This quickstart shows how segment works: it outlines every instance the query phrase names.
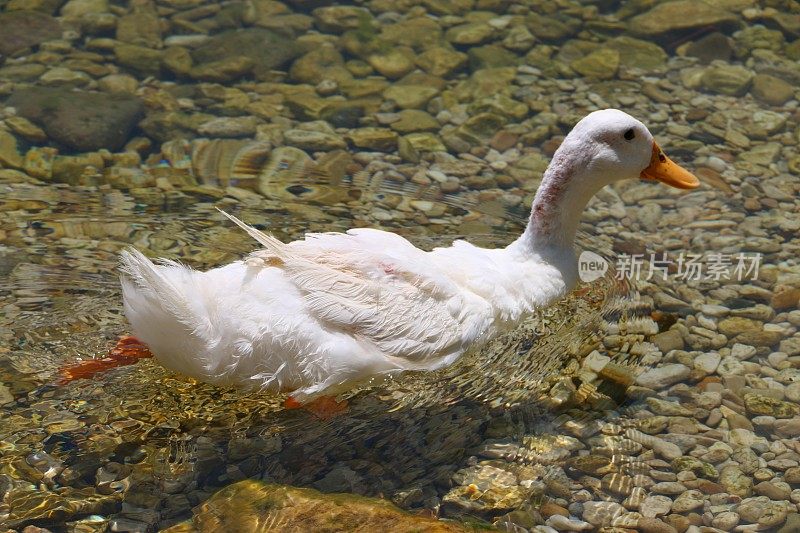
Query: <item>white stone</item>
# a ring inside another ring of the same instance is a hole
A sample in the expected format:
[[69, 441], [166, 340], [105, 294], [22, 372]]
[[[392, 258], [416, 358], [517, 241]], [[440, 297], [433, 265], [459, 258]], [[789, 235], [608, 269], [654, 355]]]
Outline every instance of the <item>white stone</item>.
[[756, 436], [752, 431], [741, 428], [730, 430], [728, 440], [732, 447], [750, 447], [755, 442]]
[[638, 385], [657, 390], [664, 388], [687, 379], [691, 371], [687, 366], [678, 363], [674, 363], [648, 370], [638, 376], [636, 381]]
[[741, 375], [745, 374], [745, 368], [742, 361], [732, 356], [723, 358], [717, 367], [717, 371], [720, 376], [726, 376]]
[[705, 315], [712, 316], [718, 318], [725, 316], [732, 311], [723, 305], [716, 305], [706, 304], [700, 306], [700, 311]]
[[594, 350], [584, 359], [583, 364], [584, 367], [596, 373], [598, 373], [611, 361], [610, 357], [602, 355], [598, 350]]
[[703, 353], [699, 355], [694, 359], [693, 364], [694, 368], [702, 371], [708, 374], [713, 374], [716, 370], [722, 358], [720, 354], [716, 352], [709, 352], [707, 353]]
[[731, 349], [731, 356], [737, 359], [742, 360], [746, 360], [756, 354], [756, 348], [752, 346], [739, 343], [735, 343]]
[[626, 512], [623, 506], [615, 502], [606, 502], [590, 501], [584, 503], [583, 519], [597, 527], [604, 527], [611, 524], [614, 518]]
[[587, 522], [575, 519], [571, 519], [562, 515], [554, 514], [548, 518], [545, 524], [559, 531], [590, 531], [594, 529], [593, 525]]
[[672, 499], [667, 496], [661, 495], [651, 495], [646, 498], [642, 504], [640, 511], [644, 517], [651, 518], [655, 518], [662, 515], [665, 515], [670, 512], [673, 503]]
[[800, 382], [793, 382], [785, 387], [784, 391], [786, 399], [796, 403], [800, 403]]

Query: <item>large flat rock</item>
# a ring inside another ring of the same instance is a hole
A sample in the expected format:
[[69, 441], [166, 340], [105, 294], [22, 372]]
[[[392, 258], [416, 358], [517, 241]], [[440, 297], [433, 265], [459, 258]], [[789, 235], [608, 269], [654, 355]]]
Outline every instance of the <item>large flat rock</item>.
[[144, 114], [144, 106], [137, 97], [125, 94], [111, 94], [71, 90], [64, 88], [49, 88], [33, 87], [15, 92], [6, 100], [5, 105], [14, 107], [20, 115], [34, 122], [43, 128], [50, 139], [70, 149], [83, 152], [106, 148], [113, 151], [122, 147], [133, 129]]
[[191, 54], [196, 66], [244, 57], [251, 58], [256, 77], [259, 73], [282, 67], [301, 54], [303, 50], [292, 39], [269, 30], [256, 28], [241, 30], [234, 30], [221, 33], [212, 37], [201, 46], [194, 50]]
[[210, 532], [224, 531], [233, 527], [235, 531], [270, 531], [295, 532], [330, 531], [367, 532], [388, 531], [395, 533], [429, 532], [434, 533], [457, 533], [471, 530], [453, 522], [446, 522], [410, 514], [381, 499], [364, 497], [351, 494], [326, 494], [310, 489], [263, 483], [252, 480], [245, 480], [223, 488], [207, 501], [196, 508], [192, 519], [165, 530], [169, 533]]
[[0, 14], [0, 54], [8, 56], [46, 41], [61, 38], [61, 28], [57, 19], [44, 13], [36, 11], [11, 11]]
[[695, 0], [675, 0], [667, 2], [660, 3], [648, 11], [632, 18], [629, 22], [629, 28], [632, 33], [647, 38], [661, 37], [673, 38], [676, 34], [700, 28], [713, 27], [723, 27], [730, 28], [735, 27], [740, 23], [738, 17], [731, 12], [706, 2]]

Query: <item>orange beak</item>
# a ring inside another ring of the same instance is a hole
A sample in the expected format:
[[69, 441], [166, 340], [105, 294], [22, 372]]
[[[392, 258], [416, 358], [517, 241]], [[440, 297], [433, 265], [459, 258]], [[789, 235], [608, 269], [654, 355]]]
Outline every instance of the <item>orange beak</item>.
[[699, 186], [699, 180], [691, 173], [675, 163], [666, 156], [658, 145], [654, 141], [651, 160], [649, 165], [640, 174], [640, 179], [651, 180], [656, 180], [676, 188], [685, 189], [693, 189]]

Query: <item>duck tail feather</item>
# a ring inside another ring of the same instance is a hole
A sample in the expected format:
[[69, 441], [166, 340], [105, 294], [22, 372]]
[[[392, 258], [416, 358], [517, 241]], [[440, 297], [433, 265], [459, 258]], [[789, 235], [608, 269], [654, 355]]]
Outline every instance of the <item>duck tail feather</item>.
[[278, 239], [261, 231], [256, 228], [245, 223], [236, 217], [218, 208], [217, 209], [218, 211], [242, 229], [255, 240], [272, 252], [281, 255], [285, 254], [284, 253], [285, 244]]
[[195, 314], [181, 290], [165, 274], [164, 270], [171, 269], [184, 269], [188, 268], [173, 261], [165, 261], [164, 266], [158, 266], [138, 250], [132, 248], [121, 252], [120, 267], [124, 289], [135, 289], [144, 294], [150, 301], [155, 300], [161, 309], [186, 326], [194, 330], [197, 326]]

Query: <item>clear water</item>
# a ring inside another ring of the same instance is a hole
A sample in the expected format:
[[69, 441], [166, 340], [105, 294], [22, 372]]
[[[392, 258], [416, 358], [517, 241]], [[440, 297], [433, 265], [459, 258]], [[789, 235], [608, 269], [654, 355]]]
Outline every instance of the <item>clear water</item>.
[[[474, 463], [475, 451], [490, 442], [526, 444], [515, 464], [545, 469], [536, 475], [548, 480], [547, 468], [577, 454], [558, 439], [614, 421], [638, 402], [625, 392], [638, 366], [654, 364], [625, 347], [602, 344], [609, 334], [656, 332], [678, 319], [697, 327], [692, 298], [729, 284], [769, 288], [797, 285], [797, 175], [784, 156], [798, 145], [796, 99], [773, 107], [749, 97], [740, 105], [746, 117], [759, 107], [784, 117], [786, 124], [767, 139], [784, 143], [771, 163], [733, 165], [741, 151], [764, 145], [765, 138], [753, 138], [746, 148], [701, 129], [704, 120], [688, 122], [685, 115], [699, 108], [709, 113], [738, 107], [736, 99], [696, 89], [694, 102], [671, 101], [670, 88], [681, 86], [677, 68], [621, 74], [609, 81], [589, 81], [588, 97], [572, 100], [575, 87], [551, 81], [557, 74], [538, 64], [539, 73], [519, 70], [519, 99], [541, 94], [548, 111], [562, 115], [560, 130], [597, 105], [619, 107], [645, 120], [677, 161], [701, 164], [701, 189], [682, 195], [651, 184], [623, 183], [591, 205], [577, 245], [614, 261], [631, 250], [706, 253], [763, 252], [762, 279], [754, 282], [704, 281], [618, 281], [613, 266], [601, 280], [582, 285], [573, 295], [497, 339], [476, 347], [450, 368], [369, 384], [346, 395], [349, 411], [327, 422], [305, 412], [284, 410], [281, 397], [219, 389], [175, 375], [147, 360], [66, 384], [56, 384], [59, 367], [104, 354], [127, 329], [121, 307], [117, 268], [118, 253], [129, 245], [203, 269], [240, 258], [254, 247], [247, 236], [223, 220], [214, 207], [220, 207], [288, 241], [304, 234], [366, 226], [395, 231], [425, 249], [463, 238], [484, 246], [504, 246], [522, 231], [539, 174], [511, 187], [442, 192], [440, 185], [386, 180], [367, 170], [306, 173], [278, 168], [269, 175], [269, 195], [225, 195], [224, 180], [215, 177], [229, 162], [221, 154], [200, 164], [187, 153], [182, 161], [162, 162], [156, 142], [141, 172], [178, 184], [188, 172], [216, 190], [175, 186], [186, 194], [164, 194], [149, 202], [143, 192], [83, 177], [82, 185], [40, 181], [21, 172], [0, 172], [0, 495], [0, 522], [19, 529], [29, 524], [61, 528], [77, 519], [100, 530], [117, 517], [139, 518], [153, 530], [175, 524], [219, 488], [248, 477], [284, 484], [387, 497], [418, 488], [423, 495], [401, 507], [438, 509], [456, 471]], [[604, 41], [607, 19], [588, 3], [576, 3], [567, 10], [586, 26], [578, 36]], [[658, 40], [672, 57], [682, 45], [717, 30], [731, 36], [730, 20]], [[747, 192], [767, 178], [795, 195], [776, 195], [755, 210], [745, 206], [745, 197], [763, 197], [763, 191]], [[586, 375], [583, 359], [596, 348], [612, 359], [606, 373]], [[657, 294], [671, 295], [690, 303], [689, 310], [659, 310]], [[525, 147], [535, 154], [552, 154], [552, 131]], [[596, 9], [646, 11], [641, 2], [607, 2]], [[556, 54], [575, 54], [575, 38], [550, 41]], [[586, 394], [558, 397], [564, 378]], [[380, 24], [402, 18], [415, 9], [410, 1]], [[657, 209], [656, 225], [638, 219], [639, 209]], [[707, 156], [723, 153], [724, 173], [715, 172]], [[168, 18], [181, 2], [163, 2], [159, 17]], [[522, 7], [498, 2], [498, 15], [513, 14]], [[556, 4], [532, 3], [528, 8], [555, 14]], [[770, 18], [736, 18], [744, 28]], [[775, 319], [785, 339], [797, 329]], [[356, 475], [331, 478], [343, 465]], [[4, 94], [20, 82], [0, 80]], [[120, 15], [129, 7], [118, 1], [111, 10]], [[409, 207], [411, 201], [431, 203], [423, 210]], [[238, 6], [197, 1], [190, 6]], [[786, 37], [778, 56], [796, 41]], [[0, 2], [0, 10], [12, 10], [14, 2]], [[442, 162], [431, 155], [419, 165]], [[671, 126], [672, 117], [691, 132]], [[5, 64], [26, 63], [24, 56]], [[449, 78], [470, 74], [471, 67]]]

